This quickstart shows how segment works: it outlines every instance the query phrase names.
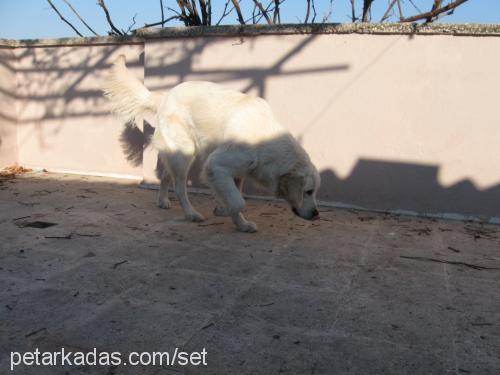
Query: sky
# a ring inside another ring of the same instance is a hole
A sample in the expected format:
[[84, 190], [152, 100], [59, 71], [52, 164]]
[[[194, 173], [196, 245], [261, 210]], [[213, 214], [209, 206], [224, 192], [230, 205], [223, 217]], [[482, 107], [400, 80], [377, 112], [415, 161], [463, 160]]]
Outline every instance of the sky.
[[[25, 39], [70, 37], [77, 36], [71, 28], [60, 20], [56, 13], [52, 10], [46, 0], [0, 0], [0, 38], [17, 39]], [[134, 15], [136, 22], [133, 28], [141, 27], [146, 23], [153, 23], [161, 20], [159, 0], [143, 0], [139, 1], [123, 0], [105, 0], [114, 23], [120, 28], [125, 30], [131, 25]], [[453, 15], [442, 18], [438, 22], [469, 23], [500, 23], [500, 0], [470, 0], [455, 10]], [[69, 0], [73, 6], [98, 34], [107, 35], [108, 26], [104, 14], [94, 0]], [[331, 13], [328, 18], [328, 22], [350, 22], [350, 0], [315, 0], [318, 16], [317, 20], [321, 21], [329, 13], [330, 1], [332, 1]], [[286, 0], [282, 7], [282, 23], [296, 23], [304, 20], [306, 0]], [[84, 36], [93, 36], [73, 14], [63, 0], [52, 0], [64, 16], [77, 27]], [[417, 13], [412, 3], [423, 12], [431, 7], [432, 0], [403, 0], [405, 16]], [[375, 0], [373, 10], [374, 20], [380, 20], [387, 7], [389, 0]], [[221, 14], [226, 0], [212, 0], [215, 15]], [[244, 14], [251, 15], [252, 0], [239, 0]], [[225, 18], [222, 24], [233, 24], [238, 23], [234, 12]], [[165, 8], [169, 7], [177, 8], [176, 0], [163, 0]], [[170, 26], [182, 26], [177, 20], [168, 24]], [[174, 13], [166, 9], [165, 18]], [[261, 0], [263, 4], [267, 4], [270, 0]], [[362, 0], [358, 0], [356, 4], [361, 4]], [[212, 18], [218, 20], [218, 16]]]

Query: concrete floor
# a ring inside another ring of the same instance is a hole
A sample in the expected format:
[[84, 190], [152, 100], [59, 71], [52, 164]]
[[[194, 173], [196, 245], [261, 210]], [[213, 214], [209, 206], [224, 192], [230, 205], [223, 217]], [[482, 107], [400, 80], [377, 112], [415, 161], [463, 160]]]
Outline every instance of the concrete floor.
[[[307, 222], [295, 217], [282, 203], [248, 200], [247, 216], [260, 226], [257, 234], [236, 233], [229, 220], [211, 216], [214, 203], [208, 195], [192, 195], [193, 204], [209, 219], [203, 224], [184, 223], [177, 201], [168, 212], [155, 207], [156, 192], [138, 188], [135, 184], [113, 179], [38, 173], [0, 182], [0, 373], [8, 373], [11, 351], [52, 351], [64, 348], [75, 351], [138, 351], [207, 350], [208, 367], [18, 367], [13, 374], [364, 374], [500, 374], [500, 269], [473, 269], [466, 264], [500, 268], [500, 227], [477, 224], [404, 217], [322, 207], [322, 221]], [[25, 226], [34, 221], [50, 222], [58, 224], [44, 229]], [[440, 263], [427, 258], [459, 263]]]

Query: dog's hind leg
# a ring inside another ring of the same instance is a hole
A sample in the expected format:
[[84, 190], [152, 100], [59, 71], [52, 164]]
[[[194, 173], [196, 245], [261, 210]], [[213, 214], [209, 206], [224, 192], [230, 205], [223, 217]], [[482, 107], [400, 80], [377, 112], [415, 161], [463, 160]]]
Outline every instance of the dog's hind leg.
[[158, 196], [158, 206], [161, 208], [168, 209], [170, 206], [170, 202], [168, 196], [168, 190], [170, 183], [170, 177], [168, 169], [167, 154], [160, 152], [159, 155], [159, 162], [161, 167], [160, 178], [160, 186]]
[[194, 155], [190, 155], [179, 152], [168, 155], [168, 167], [174, 186], [174, 190], [184, 212], [187, 221], [199, 222], [204, 220], [203, 216], [193, 208], [189, 200], [186, 187], [187, 175], [194, 159]]
[[182, 120], [177, 117], [173, 116], [160, 117], [158, 126], [153, 138], [155, 146], [160, 152], [161, 161], [168, 174], [162, 177], [160, 189], [160, 199], [167, 197], [168, 181], [168, 175], [173, 182], [174, 190], [184, 212], [186, 220], [198, 222], [204, 220], [204, 217], [192, 207], [188, 197], [186, 185], [187, 176], [192, 163], [195, 159], [196, 149], [195, 144], [187, 132]]

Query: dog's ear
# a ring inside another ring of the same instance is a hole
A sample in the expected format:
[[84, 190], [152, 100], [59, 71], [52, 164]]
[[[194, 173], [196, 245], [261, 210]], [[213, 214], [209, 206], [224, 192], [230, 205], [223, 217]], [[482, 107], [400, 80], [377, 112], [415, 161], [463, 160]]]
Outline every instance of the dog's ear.
[[292, 173], [288, 173], [280, 176], [278, 183], [277, 196], [283, 198], [293, 205], [294, 207], [298, 207], [302, 206], [303, 200], [303, 194], [304, 178]]

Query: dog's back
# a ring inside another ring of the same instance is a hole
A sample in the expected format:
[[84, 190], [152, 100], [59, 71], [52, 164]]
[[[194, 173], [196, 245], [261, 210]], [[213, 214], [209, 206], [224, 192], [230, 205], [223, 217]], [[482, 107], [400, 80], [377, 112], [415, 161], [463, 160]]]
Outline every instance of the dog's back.
[[[182, 116], [182, 121], [190, 128], [190, 132], [196, 139], [198, 145], [202, 148], [206, 146], [228, 142], [249, 144], [254, 145], [287, 132], [276, 120], [267, 102], [263, 99], [232, 90], [211, 82], [191, 81], [180, 84], [171, 90], [159, 105], [159, 118], [167, 119], [171, 116]], [[169, 126], [166, 120], [163, 126]]]

